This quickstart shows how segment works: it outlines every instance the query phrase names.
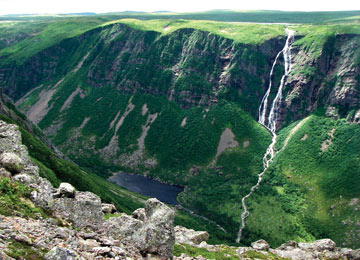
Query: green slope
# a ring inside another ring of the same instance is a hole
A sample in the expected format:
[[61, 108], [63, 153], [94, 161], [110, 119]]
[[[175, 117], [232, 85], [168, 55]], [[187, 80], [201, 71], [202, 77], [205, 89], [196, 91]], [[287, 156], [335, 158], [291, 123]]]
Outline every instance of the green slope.
[[[88, 171], [84, 170], [68, 160], [60, 158], [41, 141], [37, 138], [43, 134], [36, 126], [30, 126], [26, 122], [26, 117], [22, 114], [11, 104], [3, 105], [0, 99], [0, 109], [1, 107], [0, 119], [12, 124], [18, 124], [22, 137], [22, 141], [27, 147], [32, 160], [38, 165], [40, 176], [48, 179], [56, 188], [62, 182], [68, 182], [75, 186], [78, 190], [93, 192], [100, 196], [103, 201], [114, 204], [119, 211], [130, 214], [136, 209], [143, 206], [147, 197], [131, 192], [116, 185]], [[232, 244], [232, 236], [221, 231], [210, 222], [197, 217], [192, 216], [184, 210], [177, 210], [175, 218], [175, 225], [180, 225], [197, 230], [207, 230], [211, 236], [209, 242], [216, 244], [227, 242]], [[4, 206], [2, 209], [2, 214], [12, 214], [14, 210], [20, 210], [23, 214], [31, 216], [36, 212], [43, 212], [39, 209], [34, 209], [23, 203], [19, 203], [19, 196], [27, 193], [23, 186], [13, 191], [13, 195], [9, 195], [3, 192], [12, 189], [5, 180], [0, 180], [0, 196], [4, 196], [3, 199]], [[89, 166], [89, 168], [96, 170], [94, 161]]]

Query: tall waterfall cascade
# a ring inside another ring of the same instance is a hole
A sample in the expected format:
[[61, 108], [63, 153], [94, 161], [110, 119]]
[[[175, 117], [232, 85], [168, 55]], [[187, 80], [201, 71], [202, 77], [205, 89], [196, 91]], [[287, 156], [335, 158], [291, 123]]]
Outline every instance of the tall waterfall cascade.
[[[272, 137], [272, 141], [265, 153], [263, 159], [263, 171], [258, 174], [258, 180], [256, 184], [252, 186], [249, 193], [241, 199], [243, 210], [241, 217], [241, 225], [238, 234], [236, 242], [239, 243], [242, 237], [242, 233], [246, 225], [245, 220], [250, 214], [246, 206], [246, 199], [248, 199], [260, 185], [263, 176], [273, 159], [275, 155], [274, 147], [275, 147], [277, 137], [276, 132], [277, 123], [279, 118], [281, 101], [282, 101], [282, 91], [285, 84], [286, 79], [290, 72], [291, 68], [291, 45], [294, 39], [295, 32], [286, 28], [287, 39], [284, 47], [277, 55], [272, 66], [269, 77], [269, 83], [268, 88], [263, 98], [259, 107], [259, 117], [258, 122], [262, 125], [271, 133]], [[269, 103], [269, 98], [272, 87], [272, 79], [275, 67], [279, 58], [282, 53], [284, 60], [284, 73], [281, 79], [279, 87], [276, 96], [272, 102], [269, 112], [267, 114]]]

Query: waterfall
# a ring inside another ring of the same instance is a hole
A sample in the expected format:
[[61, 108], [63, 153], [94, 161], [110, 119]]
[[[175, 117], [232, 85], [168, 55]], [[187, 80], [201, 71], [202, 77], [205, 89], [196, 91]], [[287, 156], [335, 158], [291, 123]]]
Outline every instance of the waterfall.
[[[294, 38], [294, 31], [286, 29], [287, 39], [284, 47], [277, 55], [272, 66], [269, 77], [269, 83], [268, 88], [263, 98], [259, 107], [259, 117], [258, 122], [262, 125], [268, 130], [269, 130], [272, 136], [272, 140], [264, 155], [263, 160], [263, 171], [258, 174], [258, 180], [256, 184], [252, 186], [249, 193], [241, 199], [243, 210], [241, 217], [241, 225], [238, 234], [236, 242], [239, 243], [241, 239], [242, 235], [242, 231], [244, 230], [246, 224], [245, 221], [250, 214], [246, 206], [246, 199], [250, 197], [253, 193], [259, 186], [262, 180], [263, 175], [267, 170], [275, 155], [274, 147], [275, 147], [277, 135], [276, 134], [276, 126], [279, 116], [280, 112], [279, 111], [282, 99], [282, 91], [285, 84], [286, 79], [291, 69], [291, 52], [290, 48]], [[272, 103], [270, 111], [266, 118], [266, 113], [268, 109], [268, 99], [271, 91], [272, 85], [272, 78], [278, 59], [281, 54], [283, 54], [284, 60], [284, 73], [281, 79], [277, 94], [275, 98]]]

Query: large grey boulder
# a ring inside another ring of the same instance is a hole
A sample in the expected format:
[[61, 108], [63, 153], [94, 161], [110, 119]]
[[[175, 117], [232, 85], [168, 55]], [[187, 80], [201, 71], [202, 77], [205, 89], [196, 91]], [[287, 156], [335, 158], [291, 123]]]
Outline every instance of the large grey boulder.
[[132, 217], [141, 221], [145, 221], [146, 220], [146, 216], [145, 209], [143, 208], [139, 208], [137, 209], [132, 213]]
[[261, 240], [256, 241], [252, 243], [251, 242], [251, 247], [257, 250], [261, 250], [265, 251], [269, 250], [270, 246], [269, 245], [265, 240], [261, 239]]
[[298, 248], [298, 243], [295, 241], [291, 241], [293, 240], [289, 241], [285, 243], [284, 243], [278, 248], [276, 249], [281, 250], [291, 250], [295, 248]]
[[14, 181], [16, 181], [25, 185], [29, 185], [35, 183], [36, 183], [37, 180], [34, 177], [27, 174], [25, 174], [21, 173], [16, 175], [11, 179]]
[[4, 168], [0, 167], [0, 177], [11, 178], [11, 173], [7, 170]]
[[102, 211], [101, 205], [101, 201], [100, 197], [90, 192], [77, 192], [74, 198], [58, 198], [54, 200], [54, 210], [53, 215], [63, 218], [73, 223], [75, 227], [81, 228], [85, 228], [98, 229], [104, 220], [104, 215]]
[[189, 244], [191, 245], [195, 244], [197, 245], [204, 241], [207, 241], [209, 237], [209, 236], [208, 232], [204, 231], [196, 231], [192, 229], [188, 229], [184, 227], [180, 226], [175, 226], [174, 230], [175, 232], [175, 236], [176, 242], [181, 243]]
[[37, 177], [37, 183], [33, 185], [29, 185], [35, 189], [31, 194], [31, 198], [33, 202], [34, 202], [36, 206], [52, 211], [54, 207], [54, 201], [53, 194], [55, 190], [51, 184], [48, 180], [40, 177]]
[[347, 257], [349, 259], [360, 260], [360, 249], [355, 250], [347, 248], [341, 248], [340, 251], [341, 255]]
[[143, 224], [143, 222], [132, 217], [124, 213], [123, 213], [118, 217], [113, 217], [104, 222], [100, 231], [103, 234], [114, 237], [114, 238], [122, 240], [131, 240], [132, 234], [133, 236], [135, 232], [140, 229]]
[[173, 248], [175, 241], [175, 234], [173, 226], [173, 223], [175, 215], [175, 211], [171, 209], [163, 203], [154, 198], [147, 200], [145, 207], [146, 221], [145, 219], [144, 224], [133, 236], [133, 240], [136, 247], [140, 249], [140, 251], [158, 254], [161, 258], [166, 259], [172, 259], [172, 254]]
[[298, 244], [299, 248], [303, 250], [322, 251], [327, 250], [332, 251], [334, 250], [336, 246], [335, 242], [330, 239], [320, 239], [322, 240], [317, 240], [311, 243], [300, 243]]
[[74, 198], [75, 196], [75, 189], [71, 184], [67, 183], [61, 183], [55, 195], [56, 196], [61, 197]]
[[29, 162], [29, 163], [25, 165], [25, 167], [22, 171], [22, 173], [32, 176], [38, 177], [39, 175], [39, 170], [38, 166], [35, 165], [31, 162]]
[[0, 159], [0, 164], [9, 171], [14, 174], [17, 173], [21, 172], [24, 168], [24, 163], [22, 159], [16, 154], [11, 152], [5, 152], [1, 154]]
[[109, 214], [111, 213], [115, 213], [117, 211], [115, 206], [112, 204], [102, 203], [102, 209], [103, 213], [106, 213], [104, 214], [109, 213]]
[[133, 217], [123, 214], [119, 217], [111, 218], [104, 223], [101, 230], [102, 233], [109, 235], [119, 240], [133, 245], [144, 254], [155, 254], [161, 259], [172, 259], [172, 252], [175, 239], [175, 234], [173, 226], [173, 223], [175, 212], [163, 203], [155, 199], [150, 199], [146, 201], [145, 210], [137, 210], [133, 213]]
[[22, 161], [26, 164], [30, 161], [30, 159], [26, 146], [22, 144], [21, 138], [21, 134], [19, 130], [18, 126], [12, 124], [8, 124], [0, 119], [0, 154], [6, 152], [14, 153], [20, 157]]
[[270, 252], [275, 254], [281, 257], [289, 259], [296, 260], [318, 259], [319, 254], [316, 252], [308, 251], [304, 251], [298, 248], [296, 248], [290, 249], [290, 248], [286, 250], [281, 250], [277, 249], [273, 250], [270, 250]]
[[57, 247], [55, 247], [49, 251], [45, 256], [45, 259], [48, 260], [85, 260], [85, 259], [72, 250], [67, 248]]

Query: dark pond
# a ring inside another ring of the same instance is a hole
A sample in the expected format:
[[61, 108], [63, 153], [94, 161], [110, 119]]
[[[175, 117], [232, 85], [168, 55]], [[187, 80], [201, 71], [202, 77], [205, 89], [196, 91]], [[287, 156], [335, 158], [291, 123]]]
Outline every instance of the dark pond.
[[174, 205], [178, 204], [176, 199], [177, 195], [183, 190], [179, 187], [161, 183], [157, 181], [144, 176], [135, 174], [120, 173], [113, 176], [109, 178], [109, 182], [110, 181], [133, 192], [134, 192], [150, 197], [154, 197], [163, 202]]

